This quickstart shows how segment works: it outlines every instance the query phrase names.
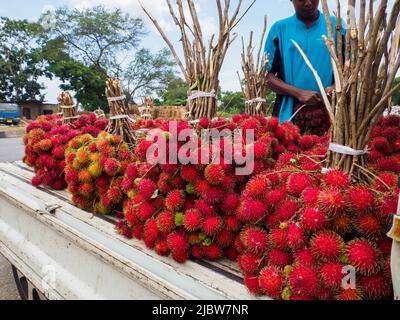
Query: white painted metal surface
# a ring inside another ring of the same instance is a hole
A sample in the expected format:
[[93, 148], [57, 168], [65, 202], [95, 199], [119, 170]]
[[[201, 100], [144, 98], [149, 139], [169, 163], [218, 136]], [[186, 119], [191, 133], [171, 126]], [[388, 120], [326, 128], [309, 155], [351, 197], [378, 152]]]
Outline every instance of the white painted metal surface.
[[66, 201], [68, 195], [64, 192], [52, 192], [35, 188], [29, 184], [32, 173], [22, 167], [14, 164], [0, 164], [0, 252], [21, 272], [49, 299], [216, 299], [254, 299], [247, 291], [238, 277], [239, 274], [231, 264], [226, 262], [210, 264], [206, 266], [191, 262], [182, 265], [175, 263], [172, 259], [159, 257], [153, 252], [145, 248], [141, 242], [126, 239], [116, 234], [112, 223], [74, 207]]
[[[394, 292], [394, 296], [395, 300], [400, 300], [400, 242], [393, 240], [391, 258], [391, 269], [393, 282]], [[400, 220], [400, 194], [399, 197], [399, 201], [397, 213], [397, 217], [396, 218]]]

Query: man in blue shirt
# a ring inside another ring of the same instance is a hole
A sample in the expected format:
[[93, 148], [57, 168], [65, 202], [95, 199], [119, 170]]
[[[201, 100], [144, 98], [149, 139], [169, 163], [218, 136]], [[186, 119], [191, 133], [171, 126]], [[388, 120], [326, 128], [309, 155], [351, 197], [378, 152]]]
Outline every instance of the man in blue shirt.
[[[268, 73], [267, 77], [269, 88], [277, 94], [277, 100], [274, 108], [273, 115], [278, 116], [281, 122], [290, 120], [294, 113], [295, 106], [305, 105], [310, 106], [319, 106], [323, 104], [318, 85], [311, 71], [291, 40], [296, 41], [305, 53], [318, 73], [326, 90], [330, 93], [334, 80], [331, 59], [322, 37], [324, 35], [328, 36], [328, 27], [323, 13], [318, 10], [320, 0], [291, 0], [296, 11], [295, 15], [275, 23], [272, 27], [266, 40], [265, 51], [269, 58]], [[332, 17], [333, 28], [336, 29], [336, 19]]]

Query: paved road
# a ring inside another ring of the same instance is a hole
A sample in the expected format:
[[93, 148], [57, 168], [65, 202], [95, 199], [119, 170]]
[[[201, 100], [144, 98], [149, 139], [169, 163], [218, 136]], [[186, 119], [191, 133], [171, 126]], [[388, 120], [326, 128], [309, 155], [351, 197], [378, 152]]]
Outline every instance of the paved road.
[[[6, 259], [0, 254], [0, 300], [13, 300], [20, 299], [15, 284], [12, 274], [10, 265]], [[22, 142], [22, 138], [7, 138], [5, 139], [0, 139], [0, 162], [10, 162], [22, 159], [24, 152], [24, 150]]]
[[3, 138], [1, 139], [0, 140], [0, 162], [10, 162], [23, 159], [22, 158], [24, 153], [24, 149], [22, 141], [22, 138]]

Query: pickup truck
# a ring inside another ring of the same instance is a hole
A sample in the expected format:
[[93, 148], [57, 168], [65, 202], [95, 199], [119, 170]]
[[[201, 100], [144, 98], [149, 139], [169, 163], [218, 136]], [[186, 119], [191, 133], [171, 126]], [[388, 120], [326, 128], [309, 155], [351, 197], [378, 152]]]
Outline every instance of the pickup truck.
[[142, 242], [126, 239], [116, 233], [115, 228], [116, 220], [111, 217], [98, 216], [79, 209], [71, 204], [70, 195], [64, 191], [56, 191], [33, 187], [30, 182], [33, 175], [32, 170], [21, 162], [0, 163], [0, 252], [11, 263], [19, 291], [24, 299], [148, 299], [235, 300], [256, 299], [245, 289], [242, 276], [236, 265], [228, 261], [217, 262], [191, 261], [181, 265], [168, 258], [164, 258], [145, 248]]
[[7, 125], [18, 125], [20, 121], [21, 115], [18, 104], [4, 103], [0, 103], [0, 124]]

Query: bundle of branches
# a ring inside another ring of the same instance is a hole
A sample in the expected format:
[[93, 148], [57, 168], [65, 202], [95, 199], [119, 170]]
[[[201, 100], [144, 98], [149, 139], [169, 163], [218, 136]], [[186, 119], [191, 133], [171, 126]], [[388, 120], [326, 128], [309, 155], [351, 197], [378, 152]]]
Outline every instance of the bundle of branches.
[[128, 115], [128, 109], [125, 104], [125, 97], [120, 81], [112, 79], [108, 79], [106, 83], [106, 95], [109, 103], [110, 115], [110, 123], [108, 127], [108, 132], [114, 135], [119, 135], [125, 143], [127, 143], [132, 150], [135, 146], [136, 139], [133, 131], [130, 125], [131, 120]]
[[59, 108], [61, 113], [64, 121], [66, 123], [70, 123], [79, 116], [77, 114], [77, 109], [73, 102], [73, 100], [72, 95], [68, 92], [63, 92], [58, 96]]
[[239, 16], [243, 0], [239, 0], [232, 16], [229, 16], [231, 1], [227, 0], [222, 5], [221, 0], [216, 0], [219, 20], [219, 35], [216, 43], [214, 45], [215, 35], [212, 35], [207, 45], [203, 37], [203, 33], [195, 5], [193, 0], [186, 0], [190, 16], [188, 20], [183, 0], [177, 0], [178, 14], [172, 5], [170, 0], [166, 0], [171, 15], [180, 32], [184, 56], [184, 64], [179, 57], [176, 50], [155, 18], [142, 6], [144, 11], [155, 26], [169, 47], [184, 76], [189, 88], [187, 106], [189, 119], [194, 120], [204, 117], [213, 118], [216, 114], [217, 110], [216, 95], [219, 85], [218, 77], [228, 48], [235, 39], [237, 35], [231, 35], [231, 32], [256, 1], [254, 0], [241, 16]]
[[266, 116], [268, 112], [269, 106], [267, 105], [266, 98], [268, 90], [266, 77], [267, 75], [268, 57], [264, 54], [262, 55], [267, 27], [267, 19], [265, 16], [264, 23], [264, 27], [261, 38], [259, 49], [255, 60], [254, 53], [255, 49], [253, 45], [253, 32], [250, 33], [250, 39], [246, 50], [243, 38], [242, 39], [242, 68], [244, 79], [241, 79], [239, 73], [238, 74], [240, 83], [242, 87], [242, 90], [246, 100], [245, 105], [245, 112], [250, 115], [259, 115]]
[[400, 66], [400, 23], [399, 19], [400, 5], [400, 0], [394, 0], [392, 6], [388, 7], [388, 0], [381, 0], [378, 5], [372, 0], [361, 0], [359, 4], [359, 16], [356, 18], [356, 0], [348, 0], [348, 28], [344, 45], [341, 33], [342, 25], [340, 16], [341, 6], [340, 0], [335, 1], [337, 6], [336, 15], [336, 36], [334, 33], [327, 0], [322, 0], [323, 11], [328, 25], [328, 37], [324, 39], [332, 59], [335, 78], [335, 95], [330, 103], [318, 75], [302, 52], [303, 56], [311, 68], [319, 83], [324, 102], [328, 110], [332, 123], [331, 142], [327, 165], [331, 168], [340, 168], [353, 175], [356, 180], [370, 180], [372, 173], [366, 170], [367, 152], [367, 147], [373, 129], [388, 106], [388, 102], [393, 93], [400, 89], [400, 84], [394, 85], [394, 80]]

